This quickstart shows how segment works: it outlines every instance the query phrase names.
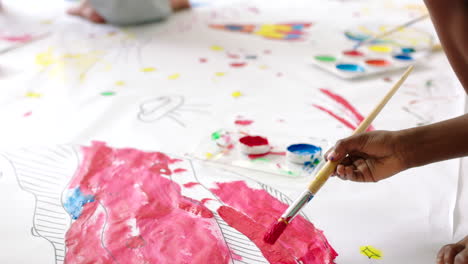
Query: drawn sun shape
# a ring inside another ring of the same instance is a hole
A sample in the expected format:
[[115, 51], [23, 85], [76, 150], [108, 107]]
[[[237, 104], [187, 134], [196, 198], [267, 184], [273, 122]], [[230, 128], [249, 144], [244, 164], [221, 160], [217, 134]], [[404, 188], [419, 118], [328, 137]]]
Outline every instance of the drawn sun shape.
[[209, 111], [202, 109], [209, 105], [205, 104], [186, 104], [184, 97], [179, 95], [173, 95], [171, 96], [162, 96], [150, 99], [145, 101], [140, 104], [140, 110], [138, 114], [138, 118], [140, 121], [149, 123], [158, 121], [163, 118], [168, 118], [172, 120], [181, 126], [186, 127], [185, 123], [181, 120], [181, 116], [183, 112], [190, 112], [200, 114], [209, 114]]

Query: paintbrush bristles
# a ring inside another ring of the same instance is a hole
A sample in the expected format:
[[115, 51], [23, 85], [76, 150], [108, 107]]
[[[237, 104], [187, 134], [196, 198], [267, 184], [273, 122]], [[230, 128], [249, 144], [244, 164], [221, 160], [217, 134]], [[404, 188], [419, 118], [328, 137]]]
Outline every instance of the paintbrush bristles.
[[281, 220], [275, 222], [271, 227], [268, 232], [264, 235], [264, 242], [273, 245], [281, 235], [283, 233], [287, 226], [288, 225], [287, 222], [280, 219]]

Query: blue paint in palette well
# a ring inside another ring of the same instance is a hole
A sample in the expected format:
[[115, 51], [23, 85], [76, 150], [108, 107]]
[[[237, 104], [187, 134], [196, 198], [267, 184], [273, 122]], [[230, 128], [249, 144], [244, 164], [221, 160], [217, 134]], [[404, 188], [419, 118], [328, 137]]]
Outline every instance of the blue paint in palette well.
[[83, 210], [84, 205], [91, 202], [94, 202], [95, 200], [93, 195], [85, 195], [81, 192], [80, 188], [69, 189], [64, 206], [65, 210], [69, 213], [74, 220], [78, 219], [80, 216]]
[[395, 55], [394, 58], [400, 60], [406, 61], [410, 61], [414, 59], [409, 55], [407, 54], [397, 54], [399, 55]]
[[298, 155], [314, 155], [320, 152], [321, 152], [322, 149], [321, 148], [314, 145], [308, 144], [295, 144], [287, 147], [287, 149], [288, 151]]
[[351, 72], [365, 72], [364, 66], [363, 68], [362, 66], [355, 64], [338, 64], [337, 63], [336, 68], [342, 71]]

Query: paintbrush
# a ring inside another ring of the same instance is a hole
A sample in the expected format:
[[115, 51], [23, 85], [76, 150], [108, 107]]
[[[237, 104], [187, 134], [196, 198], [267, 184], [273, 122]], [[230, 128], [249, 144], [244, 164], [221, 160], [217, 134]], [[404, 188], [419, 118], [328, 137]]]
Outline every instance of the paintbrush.
[[412, 25], [429, 17], [429, 14], [426, 14], [419, 17], [409, 21], [390, 30], [384, 32], [376, 36], [362, 41], [356, 44], [354, 48], [355, 49], [359, 48], [360, 46], [368, 44], [374, 41], [382, 38]]
[[[307, 203], [313, 198], [335, 170], [337, 166], [342, 160], [334, 161], [329, 160], [317, 174], [314, 180], [309, 184], [307, 188], [288, 208], [272, 226], [264, 237], [264, 241], [270, 244], [274, 244], [294, 218]], [[384, 97], [368, 116], [366, 117], [353, 133], [353, 135], [365, 132], [368, 127], [399, 88], [409, 75], [413, 69], [411, 65], [405, 72], [400, 79]]]

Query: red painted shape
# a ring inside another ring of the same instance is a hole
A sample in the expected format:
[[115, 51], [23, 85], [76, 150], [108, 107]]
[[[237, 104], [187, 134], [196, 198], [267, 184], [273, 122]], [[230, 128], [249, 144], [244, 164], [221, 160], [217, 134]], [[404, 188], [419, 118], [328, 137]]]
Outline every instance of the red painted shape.
[[269, 49], [265, 50], [264, 49], [264, 54], [271, 54], [271, 50], [267, 50]]
[[366, 64], [373, 66], [379, 67], [383, 67], [391, 65], [392, 64], [388, 61], [383, 59], [372, 59], [368, 60], [365, 60]]
[[199, 58], [199, 62], [202, 63], [206, 63], [207, 61], [207, 59], [205, 58]]
[[251, 125], [254, 121], [252, 120], [236, 120], [235, 123], [236, 125], [247, 126]]
[[364, 53], [361, 52], [356, 50], [347, 50], [349, 51], [344, 51], [343, 54], [349, 56], [359, 57], [364, 56]]
[[193, 187], [197, 185], [200, 185], [200, 183], [196, 182], [189, 182], [182, 185], [186, 188], [190, 188]]
[[24, 112], [23, 117], [28, 117], [32, 115], [32, 111], [29, 111], [25, 113]]
[[239, 59], [240, 57], [240, 55], [232, 53], [227, 52], [226, 55], [230, 58], [235, 59]]
[[[322, 88], [319, 90], [337, 103], [346, 109], [351, 117], [355, 119], [355, 124], [352, 124], [348, 121], [332, 112], [332, 111], [318, 105], [314, 105], [314, 108], [315, 107], [325, 112], [326, 112], [351, 129], [355, 129], [364, 119], [364, 118], [355, 108], [351, 103], [341, 96], [332, 92], [329, 90]], [[371, 124], [367, 130], [367, 131], [371, 131], [375, 129], [373, 127]]]
[[[83, 194], [94, 196], [95, 202], [84, 204], [81, 216], [73, 222], [66, 235], [67, 254], [64, 262], [71, 263], [80, 263], [84, 259], [90, 263], [205, 263], [208, 258], [213, 263], [230, 263], [230, 253], [211, 211], [199, 202], [182, 195], [180, 186], [169, 179], [171, 165], [180, 161], [159, 152], [144, 152], [134, 149], [115, 149], [108, 147], [103, 143], [94, 142], [92, 146], [83, 148], [83, 160], [69, 187], [71, 189], [79, 187]], [[139, 234], [135, 234], [130, 223], [134, 223], [136, 230]], [[133, 237], [140, 236], [145, 241]], [[218, 234], [212, 230], [219, 230]]]
[[188, 171], [187, 170], [182, 168], [178, 168], [174, 170], [173, 169], [173, 173], [180, 173]]
[[213, 201], [213, 199], [209, 198], [205, 198], [203, 199], [199, 202], [202, 202], [200, 203], [204, 205], [205, 204], [209, 201]]
[[225, 205], [218, 208], [218, 213], [224, 220], [228, 224], [248, 237], [257, 246], [268, 261], [275, 264], [292, 264], [297, 262], [312, 264], [334, 263], [337, 254], [328, 242], [322, 231], [315, 228], [313, 224], [309, 222], [301, 216], [297, 216], [289, 225], [277, 242], [273, 246], [264, 242], [263, 238], [270, 226], [284, 211], [288, 206], [272, 196], [264, 190], [258, 190], [248, 187], [245, 182], [240, 181], [225, 183], [217, 183], [217, 187], [211, 190]]
[[243, 67], [247, 65], [248, 64], [244, 62], [241, 62], [237, 63], [231, 63], [230, 65], [231, 67], [235, 67], [238, 68]]
[[243, 144], [250, 147], [266, 145], [268, 145], [269, 144], [268, 139], [260, 136], [246, 136], [239, 139], [239, 141]]

